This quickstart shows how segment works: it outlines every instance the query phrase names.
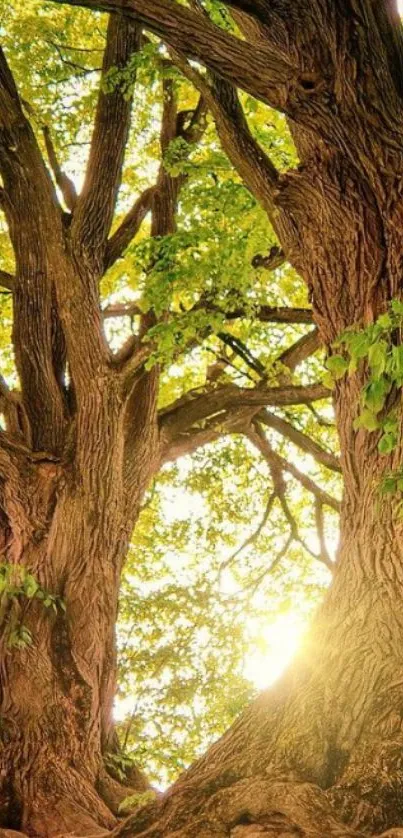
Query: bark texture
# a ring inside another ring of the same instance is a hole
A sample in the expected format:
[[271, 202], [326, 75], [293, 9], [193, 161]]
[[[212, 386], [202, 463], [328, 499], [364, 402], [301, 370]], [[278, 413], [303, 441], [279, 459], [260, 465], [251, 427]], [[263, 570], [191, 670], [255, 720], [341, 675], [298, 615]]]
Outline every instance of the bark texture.
[[[174, 3], [152, 4], [152, 10], [141, 0], [130, 0], [124, 8], [164, 37], [177, 52], [180, 68], [200, 87], [213, 114], [224, 148], [248, 185], [269, 212], [286, 256], [306, 279], [321, 340], [328, 346], [346, 326], [368, 324], [387, 308], [389, 299], [401, 296], [402, 247], [400, 242], [403, 157], [395, 138], [402, 134], [401, 67], [401, 33], [393, 4], [362, 2], [228, 2], [250, 46], [238, 43], [239, 72], [217, 57], [233, 50], [230, 38], [212, 40], [207, 24], [203, 30], [199, 11], [182, 13]], [[340, 547], [334, 581], [306, 642], [304, 651], [280, 683], [251, 706], [209, 753], [185, 774], [158, 805], [144, 810], [113, 833], [118, 836], [189, 836], [326, 835], [398, 835], [403, 822], [401, 776], [403, 686], [401, 653], [402, 525], [393, 500], [380, 504], [377, 488], [384, 473], [402, 464], [401, 444], [390, 458], [378, 455], [378, 438], [354, 427], [364, 373], [359, 373], [338, 385], [335, 398], [345, 492], [343, 500]], [[299, 169], [280, 176], [252, 138], [231, 81], [278, 107], [286, 112], [301, 161]], [[272, 95], [272, 76], [263, 91], [252, 74], [260, 65], [262, 49], [267, 51], [266, 74], [271, 75], [273, 49], [278, 51], [277, 89]], [[208, 82], [186, 60], [185, 55], [205, 63], [211, 72]], [[246, 49], [251, 63], [254, 47], [258, 58], [246, 80]], [[190, 25], [197, 36], [196, 45], [187, 45]], [[118, 4], [86, 3], [99, 8]], [[205, 36], [205, 49], [201, 56], [200, 41]]]
[[[68, 224], [4, 57], [0, 57], [0, 167], [4, 186], [1, 197], [16, 257], [16, 276], [0, 279], [13, 292], [15, 308], [14, 342], [21, 389], [18, 395], [2, 392], [7, 428], [0, 441], [0, 499], [2, 552], [10, 564], [27, 567], [67, 608], [46, 611], [39, 600], [7, 599], [1, 606], [1, 684], [0, 821], [4, 838], [15, 828], [30, 836], [85, 835], [143, 836], [149, 838], [257, 838], [261, 836], [401, 836], [403, 829], [402, 522], [393, 499], [380, 505], [377, 487], [384, 472], [402, 465], [403, 440], [389, 458], [378, 455], [377, 436], [353, 428], [364, 374], [362, 370], [337, 386], [335, 398], [342, 462], [327, 459], [326, 466], [342, 470], [345, 487], [341, 520], [341, 540], [334, 581], [307, 638], [304, 651], [282, 680], [244, 712], [227, 734], [162, 797], [118, 825], [116, 803], [124, 792], [106, 770], [103, 757], [113, 746], [111, 710], [115, 676], [114, 628], [121, 567], [144, 491], [159, 465], [235, 429], [248, 433], [266, 455], [280, 493], [282, 464], [263, 443], [259, 427], [266, 423], [307, 450], [307, 441], [263, 411], [266, 406], [308, 403], [325, 395], [320, 384], [295, 387], [289, 378], [276, 387], [243, 388], [213, 384], [213, 373], [202, 396], [191, 392], [157, 414], [159, 368], [144, 369], [152, 347], [140, 340], [157, 321], [153, 314], [140, 317], [139, 332], [114, 356], [105, 340], [98, 286], [104, 269], [118, 259], [148, 211], [152, 211], [152, 235], [165, 236], [175, 230], [175, 211], [182, 182], [161, 168], [155, 186], [142, 195], [109, 241], [130, 118], [130, 105], [119, 90], [100, 92], [85, 184], [80, 196], [67, 194]], [[206, 107], [211, 111], [224, 149], [272, 220], [284, 255], [306, 280], [317, 330], [282, 359], [290, 371], [322, 342], [328, 347], [344, 327], [371, 323], [401, 291], [403, 258], [401, 197], [403, 185], [402, 35], [394, 2], [365, 0], [227, 0], [243, 38], [232, 36], [209, 21], [197, 2], [185, 7], [170, 0], [71, 0], [71, 4], [111, 12], [103, 70], [125, 65], [141, 43], [140, 24], [164, 38], [177, 65], [200, 90], [201, 98], [190, 119], [179, 112], [172, 87], [165, 83], [161, 149], [178, 136], [195, 143], [201, 135]], [[251, 134], [236, 92], [236, 85], [286, 114], [301, 159], [298, 169], [281, 175]], [[23, 623], [36, 641], [12, 654], [9, 648], [10, 632]], [[288, 320], [291, 316], [266, 307], [261, 317]], [[204, 63], [209, 74], [201, 74], [187, 58]], [[309, 450], [323, 463], [325, 452]], [[315, 493], [321, 505], [332, 501]]]

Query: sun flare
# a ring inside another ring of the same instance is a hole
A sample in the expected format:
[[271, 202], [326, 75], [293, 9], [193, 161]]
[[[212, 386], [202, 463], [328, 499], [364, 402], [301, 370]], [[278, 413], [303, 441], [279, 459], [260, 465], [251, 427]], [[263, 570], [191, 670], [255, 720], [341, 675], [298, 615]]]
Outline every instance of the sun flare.
[[282, 674], [296, 653], [301, 643], [306, 626], [306, 622], [300, 614], [290, 611], [281, 615], [271, 624], [264, 626], [259, 626], [257, 633], [257, 642], [256, 647], [245, 663], [244, 674], [258, 689], [265, 689], [275, 682]]

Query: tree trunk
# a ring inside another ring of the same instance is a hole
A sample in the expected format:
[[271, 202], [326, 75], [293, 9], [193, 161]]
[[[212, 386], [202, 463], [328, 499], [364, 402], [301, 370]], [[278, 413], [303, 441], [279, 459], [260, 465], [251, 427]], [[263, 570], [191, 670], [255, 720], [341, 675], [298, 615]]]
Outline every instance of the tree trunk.
[[[7, 477], [2, 480], [2, 508], [7, 518], [3, 521], [2, 550], [5, 559], [14, 566], [13, 582], [16, 588], [14, 599], [3, 592], [1, 600], [1, 675], [0, 826], [23, 829], [26, 834], [50, 838], [60, 834], [96, 834], [114, 826], [118, 803], [131, 791], [122, 787], [107, 772], [103, 758], [113, 747], [112, 704], [115, 690], [115, 630], [120, 573], [136, 511], [149, 476], [143, 459], [140, 464], [142, 473], [137, 475], [137, 497], [131, 496], [130, 514], [122, 487], [118, 434], [113, 457], [109, 456], [108, 472], [94, 471], [81, 480], [73, 470], [40, 457], [32, 463], [22, 453], [10, 451], [7, 461]], [[50, 604], [29, 591], [28, 596], [18, 592], [22, 579], [22, 567], [30, 571], [44, 591], [57, 598]], [[15, 640], [25, 631], [31, 632], [27, 642], [17, 646]], [[139, 772], [137, 787], [144, 788], [145, 783]], [[113, 412], [109, 411], [109, 424], [113, 427]]]
[[[35, 451], [44, 448], [65, 457], [67, 424], [74, 453], [66, 456], [68, 467], [49, 457], [0, 447], [3, 552], [7, 560], [30, 569], [49, 593], [62, 598], [67, 608], [46, 611], [38, 598], [4, 597], [2, 619], [0, 816], [6, 825], [45, 838], [59, 834], [93, 835], [114, 827], [112, 793], [103, 769], [103, 753], [111, 739], [110, 714], [115, 667], [113, 631], [121, 566], [141, 494], [152, 471], [150, 450], [156, 412], [156, 386], [142, 369], [144, 346], [125, 358], [112, 359], [102, 331], [98, 287], [123, 157], [128, 107], [116, 91], [110, 100], [100, 92], [89, 173], [80, 203], [66, 228], [33, 134], [26, 120], [4, 57], [0, 56], [0, 157], [6, 213], [17, 262], [14, 338], [22, 395]], [[268, 212], [286, 257], [305, 279], [323, 343], [329, 346], [344, 327], [372, 322], [402, 290], [402, 198], [403, 182], [402, 35], [390, 25], [392, 3], [357, 0], [228, 1], [247, 40], [231, 37], [186, 5], [158, 0], [79, 0], [83, 5], [131, 14], [165, 39], [175, 51], [205, 64], [221, 81], [199, 74], [185, 62], [184, 70], [202, 88], [226, 151], [248, 186]], [[403, 701], [401, 587], [403, 548], [396, 498], [380, 499], [378, 488], [382, 474], [402, 463], [403, 440], [392, 456], [379, 456], [377, 435], [353, 429], [365, 368], [336, 387], [336, 406], [345, 490], [341, 520], [341, 539], [334, 581], [312, 627], [303, 652], [278, 684], [250, 706], [222, 739], [178, 781], [162, 800], [142, 809], [111, 834], [152, 838], [253, 838], [258, 835], [343, 836], [376, 835], [403, 822], [402, 725]], [[299, 168], [281, 176], [252, 136], [230, 84], [236, 84], [287, 115], [300, 158]], [[116, 64], [124, 17], [111, 24], [104, 70]], [[212, 413], [206, 399], [201, 414], [197, 398], [188, 405], [188, 429]], [[8, 653], [14, 631], [22, 625], [32, 633], [32, 643]], [[126, 32], [123, 65], [140, 36]], [[64, 388], [64, 356], [68, 357], [71, 409]], [[174, 204], [154, 195], [154, 211]], [[113, 168], [109, 164], [111, 144], [119, 147]], [[169, 225], [152, 227], [161, 236], [173, 229]], [[118, 380], [126, 359], [125, 391]], [[101, 143], [103, 123], [114, 125]], [[58, 323], [50, 328], [56, 300]]]
[[[335, 395], [336, 416], [341, 448], [344, 489], [338, 557], [333, 582], [311, 628], [302, 651], [283, 678], [249, 707], [217, 744], [183, 775], [158, 805], [143, 810], [112, 834], [119, 836], [197, 838], [254, 838], [261, 835], [291, 835], [316, 836], [379, 835], [382, 831], [403, 824], [402, 725], [403, 703], [403, 622], [401, 602], [403, 575], [403, 521], [397, 510], [399, 498], [379, 495], [381, 477], [402, 465], [403, 440], [392, 455], [382, 456], [378, 451], [379, 434], [353, 428], [358, 413], [360, 391], [366, 379], [365, 365], [355, 374], [337, 384]], [[398, 189], [374, 179], [371, 186], [343, 156], [336, 153], [317, 157], [295, 174], [282, 178], [277, 198], [284, 215], [279, 224], [282, 243], [309, 284], [316, 321], [327, 346], [348, 326], [370, 323], [387, 308], [389, 299], [400, 294], [401, 243], [397, 235], [401, 213]]]

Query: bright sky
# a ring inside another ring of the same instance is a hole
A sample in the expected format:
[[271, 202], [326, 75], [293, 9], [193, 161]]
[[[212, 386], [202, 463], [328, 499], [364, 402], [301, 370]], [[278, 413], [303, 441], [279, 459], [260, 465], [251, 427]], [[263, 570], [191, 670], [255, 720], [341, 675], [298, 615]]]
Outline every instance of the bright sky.
[[397, 2], [399, 12], [402, 17], [403, 17], [403, 0], [398, 0], [398, 4]]

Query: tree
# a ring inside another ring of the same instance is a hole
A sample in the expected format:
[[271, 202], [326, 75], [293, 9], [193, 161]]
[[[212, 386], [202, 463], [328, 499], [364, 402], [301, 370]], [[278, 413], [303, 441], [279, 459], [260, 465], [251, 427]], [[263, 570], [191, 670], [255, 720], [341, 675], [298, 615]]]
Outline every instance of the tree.
[[[120, 575], [129, 540], [145, 491], [161, 465], [229, 433], [243, 432], [268, 460], [275, 498], [289, 521], [291, 540], [299, 537], [288, 506], [283, 476], [286, 470], [313, 495], [322, 560], [328, 562], [323, 536], [323, 507], [338, 507], [332, 496], [278, 453], [263, 430], [264, 424], [308, 451], [327, 468], [342, 469], [345, 490], [341, 516], [341, 542], [332, 586], [314, 624], [306, 650], [277, 687], [254, 702], [220, 741], [162, 799], [145, 805], [112, 835], [245, 836], [293, 832], [315, 836], [374, 834], [401, 823], [400, 521], [394, 492], [379, 500], [379, 483], [402, 460], [399, 439], [387, 454], [377, 449], [381, 437], [394, 435], [377, 416], [393, 407], [399, 428], [400, 395], [395, 386], [372, 400], [373, 434], [358, 419], [361, 389], [367, 385], [367, 364], [353, 363], [346, 377], [344, 354], [333, 366], [341, 462], [272, 408], [311, 403], [327, 396], [322, 383], [291, 380], [290, 374], [323, 343], [329, 347], [344, 329], [372, 325], [400, 293], [401, 31], [394, 3], [242, 0], [210, 5], [211, 19], [199, 1], [183, 6], [171, 0], [69, 0], [110, 15], [86, 175], [80, 193], [64, 171], [49, 125], [39, 126], [30, 102], [17, 90], [18, 60], [0, 55], [0, 137], [1, 201], [15, 258], [15, 271], [5, 265], [1, 284], [13, 294], [13, 342], [20, 387], [2, 384], [1, 493], [4, 592], [2, 688], [1, 816], [5, 825], [32, 835], [96, 834], [114, 826], [118, 803], [126, 793], [109, 771], [103, 757], [115, 747], [111, 710], [115, 679], [114, 631]], [[207, 111], [213, 116], [223, 149], [272, 225], [279, 242], [264, 260], [265, 268], [276, 268], [284, 257], [306, 282], [313, 310], [269, 306], [247, 293], [220, 303], [211, 288], [177, 298], [167, 291], [176, 239], [178, 200], [187, 183], [186, 161], [203, 138]], [[123, 218], [115, 217], [129, 132], [134, 83], [140, 55], [153, 50], [162, 80], [161, 161], [155, 184], [142, 192]], [[300, 164], [281, 174], [249, 126], [236, 88], [286, 115]], [[279, 355], [281, 363], [271, 375], [230, 323], [252, 315], [265, 321], [315, 323], [318, 327]], [[123, 308], [101, 308], [100, 286], [123, 255], [150, 212], [150, 241], [143, 249], [140, 288], [145, 292]], [[220, 356], [195, 387], [194, 381], [172, 401], [157, 403], [164, 365], [208, 340]], [[136, 318], [136, 329], [119, 349], [105, 338], [104, 319], [123, 312]], [[199, 92], [181, 107], [176, 77], [178, 70]], [[72, 60], [58, 43], [62, 64], [77, 63], [78, 31]], [[230, 363], [248, 379], [241, 387], [228, 372]], [[390, 320], [391, 342], [399, 347], [399, 329]], [[155, 50], [153, 34], [166, 42], [167, 51]], [[132, 786], [145, 789], [144, 778], [134, 772]]]

